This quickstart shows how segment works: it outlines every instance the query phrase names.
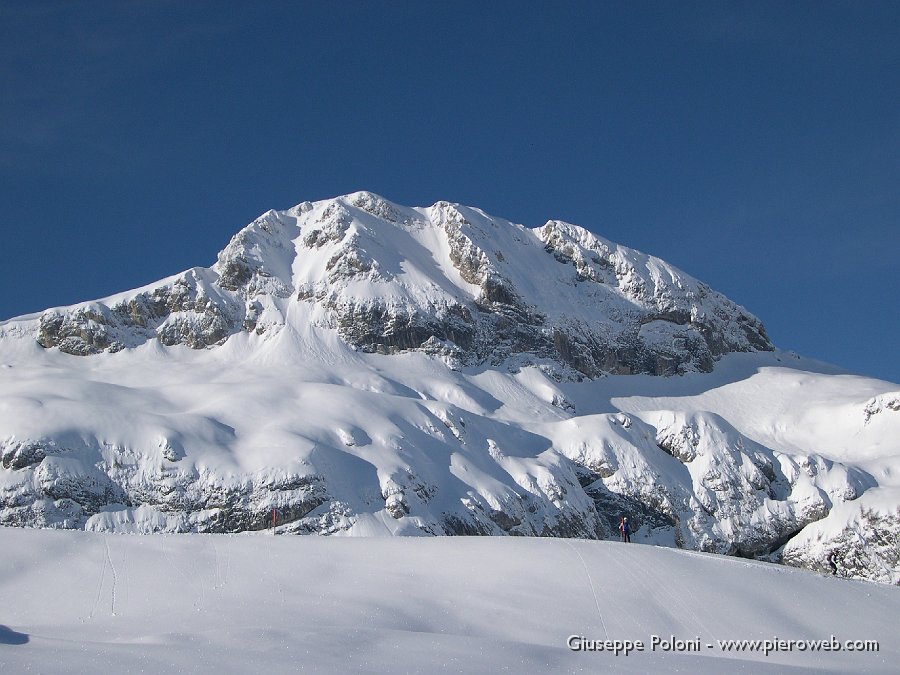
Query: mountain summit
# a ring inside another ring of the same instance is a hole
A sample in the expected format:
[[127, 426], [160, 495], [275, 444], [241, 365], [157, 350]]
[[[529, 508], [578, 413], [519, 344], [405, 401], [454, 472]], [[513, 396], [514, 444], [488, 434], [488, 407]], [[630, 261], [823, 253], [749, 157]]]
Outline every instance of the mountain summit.
[[136, 532], [232, 532], [276, 526], [279, 532], [342, 535], [515, 535], [613, 538], [621, 515], [633, 524], [633, 541], [774, 560], [831, 572], [830, 557], [841, 575], [900, 583], [900, 392], [897, 385], [850, 374], [773, 348], [760, 321], [734, 302], [663, 261], [602, 239], [580, 227], [553, 220], [534, 230], [446, 201], [426, 208], [404, 208], [366, 191], [265, 214], [236, 234], [211, 268], [197, 267], [138, 290], [0, 322], [0, 524]]
[[214, 346], [243, 330], [266, 339], [286, 325], [301, 323], [335, 330], [354, 349], [385, 354], [421, 349], [462, 365], [499, 365], [512, 357], [552, 360], [576, 376], [641, 373], [667, 375], [712, 369], [714, 361], [725, 353], [773, 349], [760, 322], [743, 308], [659, 259], [604, 240], [577, 226], [555, 221], [533, 230], [487, 215], [478, 209], [440, 202], [428, 208], [403, 208], [368, 191], [267, 213], [240, 231], [220, 254], [212, 269], [196, 268], [149, 289], [74, 308], [46, 312], [40, 317], [39, 344], [81, 356], [133, 347], [151, 339], [198, 348]]

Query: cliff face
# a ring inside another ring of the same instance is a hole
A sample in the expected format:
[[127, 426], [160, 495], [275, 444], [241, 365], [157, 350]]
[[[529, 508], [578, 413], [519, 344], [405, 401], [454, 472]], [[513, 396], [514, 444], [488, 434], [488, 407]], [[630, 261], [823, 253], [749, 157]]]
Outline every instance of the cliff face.
[[[818, 544], [826, 534], [848, 551], [847, 575], [897, 581], [896, 516], [878, 467], [863, 461], [899, 455], [900, 412], [885, 383], [862, 379], [854, 385], [774, 351], [760, 322], [747, 311], [664, 261], [606, 241], [577, 226], [554, 221], [532, 230], [467, 207], [441, 202], [427, 208], [403, 208], [367, 192], [267, 213], [236, 234], [211, 268], [196, 268], [136, 291], [0, 324], [0, 524], [113, 530], [229, 532], [260, 529], [276, 521], [282, 531], [298, 533], [460, 534], [611, 537], [621, 514], [630, 516], [639, 540], [821, 568], [828, 552]], [[810, 540], [811, 529], [835, 521], [836, 506], [863, 504], [867, 508]], [[846, 534], [863, 521], [887, 544], [874, 548]], [[833, 398], [813, 403], [809, 392], [833, 389]], [[880, 560], [876, 575], [859, 560]], [[796, 435], [808, 427], [821, 436]]]

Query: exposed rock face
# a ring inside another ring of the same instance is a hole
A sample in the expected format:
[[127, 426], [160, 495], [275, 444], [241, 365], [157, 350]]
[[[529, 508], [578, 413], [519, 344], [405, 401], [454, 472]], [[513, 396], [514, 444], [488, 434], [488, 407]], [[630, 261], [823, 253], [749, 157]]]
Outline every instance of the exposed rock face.
[[743, 436], [721, 418], [710, 413], [683, 414], [660, 413], [655, 427], [623, 414], [607, 416], [608, 432], [600, 434], [596, 424], [591, 430], [593, 437], [569, 433], [561, 451], [575, 463], [582, 484], [612, 528], [614, 518], [627, 513], [635, 528], [671, 529], [676, 544], [695, 550], [757, 558], [774, 552], [805, 526], [827, 516], [832, 502], [854, 499], [871, 485], [871, 479], [861, 472], [841, 467], [820, 457], [794, 457], [772, 451]]
[[58, 347], [60, 351], [74, 355], [85, 356], [98, 354], [105, 351], [112, 353], [128, 347], [134, 347], [154, 337], [167, 346], [183, 344], [195, 349], [221, 344], [231, 334], [237, 330], [235, 324], [241, 308], [231, 299], [215, 293], [210, 298], [208, 286], [204, 281], [204, 270], [193, 270], [183, 274], [173, 282], [138, 294], [110, 305], [98, 302], [66, 311], [50, 310], [41, 315], [37, 337], [38, 344], [46, 348]]
[[[792, 457], [758, 445], [712, 414], [661, 413], [654, 426], [625, 414], [597, 416], [584, 428], [577, 416], [553, 428], [558, 440], [524, 437], [518, 442], [500, 444], [487, 434], [500, 437], [498, 423], [450, 408], [416, 423], [391, 442], [399, 453], [454, 454], [447, 475], [421, 458], [382, 476], [376, 489], [364, 481], [351, 487], [368, 507], [347, 499], [339, 474], [329, 469], [301, 471], [282, 469], [239, 475], [190, 463], [178, 440], [161, 438], [154, 449], [92, 445], [68, 447], [54, 441], [4, 441], [0, 446], [1, 465], [10, 470], [0, 494], [0, 524], [94, 529], [112, 527], [109, 519], [139, 510], [154, 514], [143, 525], [149, 531], [235, 532], [269, 527], [274, 510], [282, 532], [330, 534], [353, 527], [362, 508], [382, 508], [394, 520], [414, 522], [417, 529], [432, 534], [559, 536], [601, 538], [614, 534], [618, 517], [627, 513], [635, 529], [667, 536], [679, 547], [732, 555], [781, 558], [780, 548], [803, 528], [826, 517], [833, 503], [851, 503], [871, 485], [871, 477], [815, 456]], [[838, 532], [829, 545], [842, 551], [845, 575], [891, 581], [897, 569], [897, 516], [864, 509], [857, 523]], [[458, 472], [494, 475], [492, 488], [446, 493]], [[821, 568], [822, 551], [789, 544], [782, 555], [789, 564]], [[375, 440], [359, 428], [338, 428], [334, 437], [347, 448], [374, 448]], [[531, 459], [507, 455], [507, 449], [519, 451], [518, 444], [551, 443], [551, 448]], [[860, 530], [867, 532], [867, 547], [856, 546]]]
[[328, 500], [320, 476], [294, 476], [278, 478], [254, 476], [235, 481], [208, 471], [182, 470], [171, 460], [172, 451], [139, 453], [120, 448], [66, 448], [53, 444], [27, 443], [36, 450], [25, 461], [21, 443], [7, 443], [3, 453], [20, 459], [15, 481], [0, 492], [0, 523], [8, 525], [79, 528], [92, 527], [91, 519], [108, 512], [119, 512], [139, 507], [152, 509], [157, 515], [154, 530], [176, 532], [233, 532], [264, 529], [271, 523], [272, 510], [277, 509], [278, 524], [300, 522], [314, 509]]
[[218, 345], [237, 332], [262, 332], [283, 327], [290, 300], [313, 304], [316, 325], [337, 329], [342, 338], [359, 350], [382, 353], [421, 350], [445, 356], [460, 365], [499, 364], [516, 355], [561, 361], [578, 377], [636, 373], [668, 375], [690, 371], [710, 371], [717, 357], [729, 352], [773, 349], [760, 322], [740, 307], [660, 260], [608, 242], [581, 228], [554, 220], [533, 231], [467, 208], [441, 202], [428, 209], [403, 209], [367, 192], [316, 204], [305, 203], [286, 212], [270, 211], [236, 235], [211, 269], [195, 268], [169, 282], [125, 298], [43, 313], [37, 340], [44, 347], [84, 356], [131, 347], [153, 338], [168, 346], [183, 344], [196, 350]]
[[885, 413], [896, 412], [900, 412], [900, 392], [890, 392], [873, 398], [866, 403], [863, 412], [866, 425], [874, 418]]
[[866, 499], [842, 505], [826, 518], [812, 525], [800, 535], [785, 544], [781, 557], [782, 562], [789, 565], [814, 569], [827, 574], [900, 585], [900, 507], [866, 503], [872, 500]]
[[[336, 477], [315, 473], [267, 472], [238, 477], [219, 471], [192, 467], [173, 458], [172, 444], [163, 441], [158, 448], [136, 451], [118, 446], [67, 448], [50, 441], [22, 443], [9, 439], [2, 445], [3, 465], [15, 471], [0, 492], [0, 525], [101, 529], [111, 526], [110, 519], [139, 510], [154, 515], [144, 522], [145, 531], [190, 532], [237, 532], [270, 528], [273, 516], [281, 532], [329, 534], [350, 528], [358, 518], [357, 508], [341, 499], [330, 487]], [[456, 534], [554, 536], [596, 538], [608, 535], [589, 498], [581, 492], [571, 466], [555, 453], [539, 462], [542, 469], [540, 477], [501, 497], [469, 493], [450, 508], [429, 506], [441, 488], [408, 468], [383, 481], [379, 497], [387, 514], [398, 520], [412, 514], [421, 530], [434, 535]], [[500, 463], [504, 454], [492, 441], [490, 451]], [[357, 489], [363, 492], [369, 487], [361, 484]]]
[[[332, 323], [346, 340], [360, 349], [385, 353], [420, 348], [432, 339], [453, 344], [465, 365], [500, 364], [516, 353], [563, 361], [580, 376], [596, 377], [606, 373], [648, 373], [668, 375], [691, 370], [710, 371], [716, 358], [727, 352], [772, 348], [759, 321], [723, 297], [658, 260], [606, 242], [578, 227], [553, 221], [533, 232], [448, 203], [438, 203], [427, 213], [431, 227], [440, 227], [446, 254], [459, 278], [469, 286], [470, 297], [460, 294], [437, 301], [397, 303], [387, 299], [358, 298], [332, 289], [361, 281], [391, 282], [391, 274], [361, 250], [361, 238], [355, 234], [338, 239], [354, 219], [349, 209], [336, 209], [322, 230], [315, 230], [314, 246], [321, 246], [324, 231], [339, 248], [329, 260], [331, 290], [301, 294], [306, 299], [327, 297], [326, 306], [333, 311]], [[553, 306], [552, 295], [569, 296], [580, 285], [579, 299], [589, 311], [560, 312]], [[358, 209], [374, 216], [391, 207], [377, 197], [363, 194], [351, 202]], [[413, 229], [429, 226], [394, 213], [389, 222]], [[505, 229], [505, 250], [496, 247], [497, 235], [492, 229]], [[533, 292], [534, 280], [560, 286]], [[531, 263], [537, 246], [546, 253], [536, 266]], [[520, 248], [527, 247], [529, 259], [516, 261]], [[560, 270], [559, 265], [575, 267], [571, 272]]]

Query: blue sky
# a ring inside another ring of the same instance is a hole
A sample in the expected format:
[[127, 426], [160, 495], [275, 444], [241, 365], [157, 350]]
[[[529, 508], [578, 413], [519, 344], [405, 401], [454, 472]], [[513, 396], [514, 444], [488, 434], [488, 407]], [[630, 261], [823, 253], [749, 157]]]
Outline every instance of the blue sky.
[[533, 227], [555, 217], [583, 225], [610, 239], [658, 255], [721, 291], [762, 318], [777, 346], [900, 383], [900, 262], [900, 3], [636, 2], [53, 2], [0, 0], [0, 221], [4, 253], [0, 273], [0, 319], [140, 286], [194, 265], [209, 265], [234, 232], [265, 210], [367, 189], [405, 205], [427, 205], [442, 199], [468, 204]]

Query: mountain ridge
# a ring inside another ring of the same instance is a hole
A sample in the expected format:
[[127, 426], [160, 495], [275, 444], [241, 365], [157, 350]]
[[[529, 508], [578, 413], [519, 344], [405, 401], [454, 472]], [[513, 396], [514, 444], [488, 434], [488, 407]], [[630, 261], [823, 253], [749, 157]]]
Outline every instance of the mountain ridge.
[[533, 353], [559, 360], [581, 375], [595, 378], [604, 373], [709, 371], [715, 359], [731, 351], [769, 350], [773, 348], [758, 318], [663, 260], [609, 242], [580, 227], [553, 220], [534, 230], [489, 216], [480, 210], [442, 202], [427, 208], [402, 208], [371, 193], [361, 192], [315, 203], [306, 202], [285, 211], [268, 211], [234, 236], [211, 268], [193, 268], [141, 292], [117, 294], [115, 302], [97, 301], [42, 313], [37, 342], [81, 356], [125, 348], [156, 337], [165, 345], [185, 344], [196, 349], [216, 345], [239, 330], [262, 332], [284, 324], [287, 309], [281, 301], [293, 297], [313, 304], [312, 320], [322, 327], [335, 328], [355, 348], [386, 353], [421, 348], [471, 365], [488, 361], [497, 365], [512, 354]]

